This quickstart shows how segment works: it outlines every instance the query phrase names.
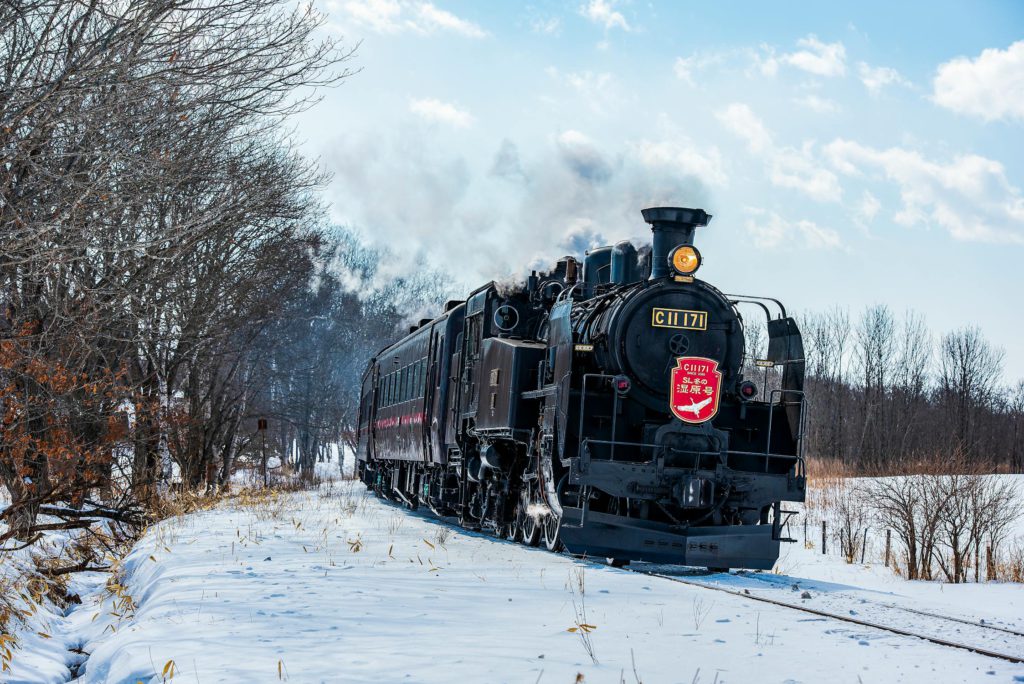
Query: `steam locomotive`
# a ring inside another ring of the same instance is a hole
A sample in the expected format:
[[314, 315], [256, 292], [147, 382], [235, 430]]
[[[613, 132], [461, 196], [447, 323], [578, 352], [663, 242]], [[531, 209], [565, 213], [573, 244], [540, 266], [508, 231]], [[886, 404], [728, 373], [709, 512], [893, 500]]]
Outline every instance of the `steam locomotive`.
[[[566, 256], [549, 272], [535, 273], [511, 290], [489, 282], [462, 301], [451, 301], [437, 318], [420, 321], [407, 335], [372, 358], [362, 378], [356, 472], [376, 495], [457, 519], [461, 525], [533, 545], [606, 559], [617, 565], [636, 560], [708, 567], [770, 569], [778, 558], [789, 514], [781, 502], [805, 500], [805, 476], [802, 452], [804, 355], [798, 326], [776, 299], [727, 295], [695, 276], [703, 259], [694, 244], [695, 232], [712, 218], [702, 209], [659, 207], [641, 211], [653, 234], [653, 245], [636, 248], [630, 242], [589, 250], [582, 261]], [[740, 303], [765, 316], [768, 345], [763, 359], [747, 352]]]

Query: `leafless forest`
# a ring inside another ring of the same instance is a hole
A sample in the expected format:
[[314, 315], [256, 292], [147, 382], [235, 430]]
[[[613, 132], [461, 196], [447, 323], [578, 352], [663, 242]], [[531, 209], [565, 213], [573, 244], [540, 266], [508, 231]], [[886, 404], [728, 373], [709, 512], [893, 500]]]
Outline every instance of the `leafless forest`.
[[321, 19], [313, 10], [253, 0], [214, 3], [186, 1], [69, 3], [49, 1], [0, 4], [0, 147], [3, 151], [0, 216], [0, 478], [9, 500], [0, 541], [28, 544], [48, 529], [87, 527], [105, 518], [139, 523], [170, 485], [192, 489], [225, 485], [238, 460], [252, 451], [259, 418], [266, 419], [269, 450], [292, 446], [297, 467], [307, 472], [326, 444], [341, 440], [352, 407], [351, 385], [363, 358], [396, 328], [402, 299], [430, 297], [433, 279], [354, 288], [351, 279], [372, 281], [379, 255], [345, 232], [326, 228], [318, 191], [326, 178], [293, 148], [286, 118], [315, 102], [318, 90], [349, 78], [355, 47], [316, 37]]
[[938, 335], [929, 329], [923, 317], [911, 311], [900, 317], [881, 304], [854, 314], [842, 309], [801, 317], [807, 356], [809, 409], [807, 453], [815, 458], [837, 461], [854, 472], [873, 473], [917, 471], [927, 465], [933, 469], [956, 468], [958, 464], [981, 464], [990, 471], [1024, 473], [1024, 380], [1009, 382], [1004, 373], [1004, 352], [987, 341], [980, 328], [968, 327]]

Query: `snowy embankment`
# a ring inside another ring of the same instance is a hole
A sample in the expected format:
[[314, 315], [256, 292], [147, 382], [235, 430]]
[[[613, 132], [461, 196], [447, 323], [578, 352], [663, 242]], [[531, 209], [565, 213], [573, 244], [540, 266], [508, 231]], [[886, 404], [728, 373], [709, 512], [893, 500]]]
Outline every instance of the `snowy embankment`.
[[[122, 563], [118, 583], [105, 592], [95, 577], [80, 578], [84, 601], [67, 616], [51, 619], [47, 653], [17, 653], [12, 681], [62, 681], [55, 665], [81, 656], [53, 652], [56, 645], [80, 648], [88, 656], [78, 673], [81, 682], [160, 682], [173, 671], [175, 682], [565, 682], [620, 682], [885, 681], [1023, 681], [1023, 666], [670, 581], [556, 555], [456, 529], [368, 497], [359, 483], [328, 483], [321, 491], [278, 495], [270, 499], [243, 501], [156, 524]], [[782, 566], [789, 576], [762, 575], [782, 586], [740, 575], [710, 577], [714, 581], [790, 593], [790, 583], [809, 583], [812, 605], [927, 600], [927, 608], [1024, 627], [1024, 593], [1019, 585], [949, 586], [905, 582], [880, 569], [851, 566], [792, 544]]]

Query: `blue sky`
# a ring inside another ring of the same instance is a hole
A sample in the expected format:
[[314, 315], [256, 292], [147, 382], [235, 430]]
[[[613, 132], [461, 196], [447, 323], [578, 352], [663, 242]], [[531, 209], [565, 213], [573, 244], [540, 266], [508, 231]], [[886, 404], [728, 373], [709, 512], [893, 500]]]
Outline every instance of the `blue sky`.
[[706, 261], [700, 275], [726, 290], [781, 297], [792, 310], [821, 310], [837, 304], [856, 311], [874, 302], [922, 312], [935, 333], [974, 323], [1005, 351], [1009, 378], [1024, 377], [1024, 347], [1018, 295], [1024, 288], [1024, 7], [1021, 3], [721, 3], [655, 3], [605, 0], [532, 4], [407, 0], [333, 1], [322, 4], [331, 34], [362, 42], [353, 65], [363, 69], [296, 122], [306, 150], [335, 175], [327, 193], [333, 219], [401, 249], [397, 268], [411, 268], [417, 258], [453, 270], [470, 286], [587, 246], [648, 235], [638, 210], [659, 204], [703, 207], [716, 217], [696, 238]]

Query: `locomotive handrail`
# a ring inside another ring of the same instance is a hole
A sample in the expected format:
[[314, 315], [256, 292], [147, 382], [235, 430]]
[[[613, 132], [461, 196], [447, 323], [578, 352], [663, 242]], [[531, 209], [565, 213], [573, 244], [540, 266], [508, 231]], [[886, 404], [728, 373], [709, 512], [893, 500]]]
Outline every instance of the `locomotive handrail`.
[[[582, 447], [584, 443], [583, 429], [585, 422], [586, 386], [588, 378], [600, 378], [613, 379], [614, 376], [601, 373], [585, 373], [582, 378], [580, 402], [578, 438], [578, 442], [581, 447], [581, 453], [580, 457], [582, 458]], [[619, 394], [615, 391], [612, 419], [611, 433], [614, 438], [616, 432], [616, 421], [618, 410]], [[614, 445], [612, 445], [610, 460], [614, 461]], [[589, 462], [589, 454], [587, 458]]]
[[[769, 407], [780, 406], [797, 405], [801, 406], [800, 415], [800, 421], [795, 439], [796, 445], [796, 456], [798, 463], [798, 474], [803, 475], [805, 468], [805, 464], [803, 456], [803, 435], [807, 412], [806, 408], [807, 402], [806, 393], [802, 390], [797, 390], [777, 388], [772, 390], [769, 395]], [[771, 439], [774, 411], [769, 410], [768, 423], [768, 429], [765, 454], [767, 455], [771, 447]], [[783, 402], [782, 394], [797, 394], [801, 398], [796, 402]], [[767, 458], [765, 464], [765, 472], [769, 471]], [[774, 397], [779, 394], [779, 401], [775, 402]]]
[[767, 311], [761, 301], [768, 301], [772, 302], [778, 306], [781, 312], [781, 317], [786, 319], [787, 315], [785, 307], [780, 301], [774, 298], [761, 296], [756, 296], [737, 294], [726, 294], [724, 296], [731, 299], [734, 303], [739, 302], [744, 300], [748, 303], [758, 304]]
[[[681, 449], [655, 443], [637, 442], [614, 440], [606, 440], [586, 438], [581, 445], [595, 444], [602, 445], [645, 448], [654, 449], [667, 449], [678, 453], [702, 456], [717, 456], [722, 452], [711, 452]], [[783, 459], [799, 459], [798, 455], [766, 452], [759, 451], [755, 452], [740, 450], [726, 450], [726, 455], [733, 455], [750, 456]], [[604, 461], [614, 462], [613, 459], [598, 459]]]
[[[725, 450], [726, 464], [731, 454], [764, 457], [764, 472], [769, 472], [771, 459], [784, 458], [795, 458], [797, 462], [797, 475], [802, 476], [805, 472], [805, 460], [803, 456], [803, 435], [807, 412], [805, 408], [807, 401], [805, 391], [779, 388], [770, 390], [767, 432], [764, 452], [753, 452], [730, 450]], [[616, 446], [660, 449], [665, 445], [621, 441], [592, 439], [584, 436], [585, 414], [587, 391], [587, 380], [593, 378], [614, 379], [615, 376], [603, 373], [585, 373], [582, 378], [578, 430], [579, 457], [584, 470], [588, 467], [591, 459], [590, 450], [584, 447], [590, 443], [610, 446], [608, 460], [614, 463]], [[771, 452], [771, 441], [774, 418], [774, 406], [801, 405], [800, 424], [795, 438], [796, 446], [796, 454], [775, 454]], [[614, 439], [620, 397], [618, 393], [614, 391], [611, 432]], [[717, 455], [721, 452], [705, 452], [674, 449], [675, 452], [697, 456], [696, 464], [702, 455]], [[791, 403], [783, 398], [787, 395], [799, 395], [799, 400]]]

